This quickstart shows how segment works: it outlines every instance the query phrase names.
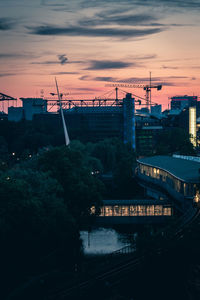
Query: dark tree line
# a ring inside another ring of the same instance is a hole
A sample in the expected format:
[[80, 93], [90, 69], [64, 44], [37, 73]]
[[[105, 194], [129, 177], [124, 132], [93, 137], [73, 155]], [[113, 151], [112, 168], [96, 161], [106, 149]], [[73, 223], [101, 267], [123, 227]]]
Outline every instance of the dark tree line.
[[157, 140], [155, 148], [155, 154], [164, 155], [171, 155], [175, 153], [183, 155], [195, 155], [195, 150], [191, 142], [190, 143], [190, 138], [189, 134], [186, 130], [176, 127], [178, 128], [169, 128], [165, 130], [157, 136]]
[[[89, 208], [94, 205], [98, 208], [101, 204], [101, 199], [128, 199], [144, 195], [143, 191], [139, 186], [134, 178], [134, 170], [136, 166], [136, 155], [129, 144], [125, 145], [118, 138], [108, 139], [94, 143], [90, 142], [84, 144], [79, 141], [72, 141], [69, 148], [63, 146], [63, 135], [62, 128], [58, 131], [50, 125], [46, 126], [42, 123], [27, 122], [23, 121], [18, 123], [4, 122], [0, 124], [0, 254], [0, 273], [2, 280], [2, 294], [8, 292], [28, 277], [61, 267], [70, 272], [74, 272], [74, 266], [80, 262], [82, 255], [82, 244], [78, 233], [83, 223], [92, 221]], [[177, 150], [188, 154], [192, 153], [193, 148], [188, 144], [186, 136], [178, 132], [175, 139], [173, 135], [165, 134], [160, 136], [156, 151], [160, 154], [167, 154]]]
[[[101, 204], [101, 200], [112, 196], [116, 198], [133, 197], [136, 191], [133, 187], [133, 174], [135, 159], [135, 155], [130, 146], [116, 139], [94, 143], [83, 144], [78, 141], [72, 141], [69, 147], [62, 146], [58, 147], [47, 146], [30, 155], [29, 151], [26, 156], [8, 153], [4, 147], [6, 143], [2, 143], [0, 155], [1, 166], [0, 175], [0, 243], [0, 261], [1, 267], [0, 274], [3, 279], [4, 292], [6, 293], [28, 277], [61, 267], [70, 272], [74, 272], [74, 266], [81, 261], [82, 253], [82, 245], [79, 234], [80, 227], [87, 222], [91, 223], [90, 207], [94, 206], [98, 208]], [[106, 186], [102, 178], [105, 173], [110, 174], [112, 179]]]

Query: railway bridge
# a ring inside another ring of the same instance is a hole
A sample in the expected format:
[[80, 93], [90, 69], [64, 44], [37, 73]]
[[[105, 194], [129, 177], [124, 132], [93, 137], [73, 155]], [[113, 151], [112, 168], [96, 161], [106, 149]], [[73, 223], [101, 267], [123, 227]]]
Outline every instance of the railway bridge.
[[[130, 224], [153, 224], [164, 223], [168, 221], [172, 217], [173, 213], [173, 204], [166, 198], [162, 200], [152, 199], [145, 199], [123, 200], [103, 200], [103, 205], [100, 209], [100, 214], [96, 218], [96, 225], [101, 226], [120, 225], [125, 224], [123, 225]], [[95, 212], [95, 208], [92, 208], [92, 211]]]
[[[136, 177], [138, 183], [144, 187], [146, 191], [146, 199], [118, 200], [104, 200], [103, 204], [100, 208], [100, 213], [98, 217], [96, 217], [96, 224], [100, 226], [104, 226], [128, 224], [155, 224], [168, 222], [174, 214], [175, 209], [180, 211], [182, 214], [191, 208], [196, 206], [200, 199], [200, 195], [199, 191], [200, 185], [200, 158], [196, 157], [176, 156], [155, 156], [142, 158], [137, 160]], [[91, 210], [95, 214], [95, 209], [93, 206]]]

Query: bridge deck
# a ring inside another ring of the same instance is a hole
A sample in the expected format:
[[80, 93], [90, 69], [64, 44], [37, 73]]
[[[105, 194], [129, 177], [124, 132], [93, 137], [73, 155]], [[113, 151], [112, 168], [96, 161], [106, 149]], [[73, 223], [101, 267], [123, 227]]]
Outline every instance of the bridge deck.
[[[173, 208], [169, 201], [166, 199], [162, 201], [161, 200], [145, 199], [134, 199], [132, 200], [104, 200], [103, 205], [100, 209], [100, 215], [96, 219], [96, 224], [100, 225], [121, 224], [127, 224], [162, 223], [168, 220], [173, 214]], [[93, 208], [93, 212], [95, 212], [95, 208]]]

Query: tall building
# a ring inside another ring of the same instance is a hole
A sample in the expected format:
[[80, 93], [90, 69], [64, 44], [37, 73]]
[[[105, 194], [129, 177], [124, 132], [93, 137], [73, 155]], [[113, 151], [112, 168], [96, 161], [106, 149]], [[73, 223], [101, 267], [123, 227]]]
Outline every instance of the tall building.
[[159, 134], [163, 131], [162, 121], [154, 116], [150, 115], [151, 116], [146, 116], [142, 114], [140, 114], [136, 116], [136, 145], [137, 153], [140, 155], [151, 155], [155, 154], [155, 146], [157, 142]]
[[189, 96], [185, 95], [183, 96], [175, 96], [171, 98], [171, 110], [182, 110], [187, 107], [192, 106], [196, 106], [197, 102], [197, 98], [199, 97], [195, 96]]
[[194, 147], [196, 147], [197, 144], [196, 139], [197, 135], [196, 133], [197, 129], [196, 118], [196, 107], [189, 107], [189, 128], [190, 140]]
[[107, 138], [118, 137], [123, 138], [123, 128], [124, 124], [123, 117], [123, 107], [110, 106], [88, 107], [84, 107], [72, 107], [74, 108], [64, 110], [64, 113], [67, 127], [69, 131], [70, 138], [79, 139], [83, 141], [98, 141]]
[[[63, 110], [67, 127], [69, 133], [70, 139], [78, 139], [83, 142], [96, 142], [103, 139], [117, 137], [124, 141], [124, 143], [130, 143], [133, 149], [137, 148], [137, 152], [142, 155], [146, 155], [153, 154], [153, 150], [155, 146], [157, 136], [163, 129], [161, 122], [161, 106], [157, 105], [155, 109], [152, 108], [152, 114], [150, 114], [147, 108], [140, 109], [135, 114], [135, 100], [129, 92], [124, 99], [110, 105], [103, 104], [98, 106], [89, 106], [87, 103], [73, 106]], [[10, 107], [8, 113], [8, 120], [18, 122], [22, 120], [33, 121], [35, 126], [41, 126], [48, 129], [48, 133], [57, 131], [59, 137], [62, 126], [60, 116], [57, 112], [51, 113], [47, 111], [47, 100], [40, 98], [21, 98], [23, 105], [22, 107]]]
[[135, 150], [135, 101], [131, 94], [128, 93], [126, 96], [127, 97], [123, 99], [123, 105], [124, 123], [124, 143], [129, 143], [131, 144], [133, 149]]
[[22, 107], [9, 107], [8, 110], [8, 120], [17, 122], [24, 118], [24, 119], [29, 121], [33, 120], [33, 116], [37, 114], [46, 113], [47, 113], [47, 100], [45, 100], [42, 98], [20, 98], [20, 99], [22, 102]]

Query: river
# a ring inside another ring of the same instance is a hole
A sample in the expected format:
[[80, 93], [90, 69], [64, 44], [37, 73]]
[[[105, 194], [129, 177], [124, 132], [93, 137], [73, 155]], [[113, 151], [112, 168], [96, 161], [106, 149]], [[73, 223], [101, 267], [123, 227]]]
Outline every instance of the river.
[[81, 231], [80, 234], [81, 238], [83, 242], [84, 252], [86, 254], [98, 255], [99, 254], [107, 254], [117, 250], [130, 244], [131, 240], [134, 240], [136, 233], [120, 233], [113, 229], [109, 228], [96, 228], [98, 229], [93, 229], [89, 234], [88, 231]]

